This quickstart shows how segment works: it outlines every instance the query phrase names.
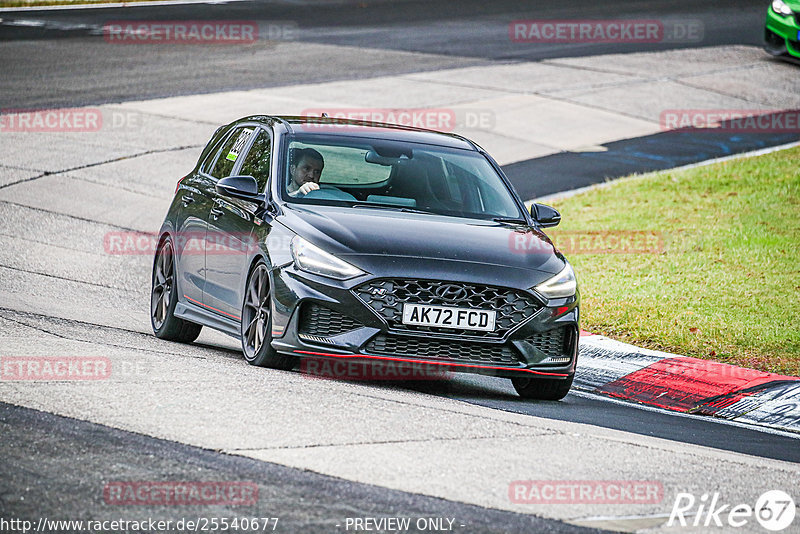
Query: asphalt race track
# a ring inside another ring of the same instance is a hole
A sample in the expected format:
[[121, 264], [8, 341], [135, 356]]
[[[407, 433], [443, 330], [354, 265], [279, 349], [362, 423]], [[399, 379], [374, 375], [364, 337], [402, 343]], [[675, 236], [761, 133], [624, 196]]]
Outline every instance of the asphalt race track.
[[[403, 515], [421, 517], [457, 517], [460, 523], [475, 531], [504, 533], [549, 532], [600, 532], [533, 516], [484, 508], [366, 485], [241, 457], [229, 456], [168, 441], [160, 440], [0, 403], [0, 416], [4, 429], [4, 442], [14, 444], [28, 443], [34, 446], [4, 451], [5, 464], [3, 494], [23, 494], [32, 498], [14, 505], [15, 516], [38, 517], [45, 508], [53, 511], [52, 518], [92, 516], [99, 520], [112, 520], [118, 517], [118, 511], [106, 506], [105, 514], [96, 512], [103, 507], [103, 495], [94, 489], [103, 485], [106, 476], [126, 463], [125, 476], [143, 480], [158, 480], [166, 473], [179, 480], [197, 480], [258, 481], [258, 505], [247, 510], [248, 514], [259, 518], [280, 516], [280, 530], [287, 532], [330, 532], [335, 530], [338, 516], [380, 516], [390, 510]], [[174, 512], [166, 506], [149, 511], [147, 517], [174, 518]], [[198, 506], [181, 509], [183, 517], [208, 515], [209, 511]], [[213, 512], [222, 517], [233, 517], [240, 513], [236, 506], [220, 507]], [[40, 458], [51, 459], [45, 467], [38, 463]], [[32, 483], [45, 491], [30, 491]], [[36, 480], [31, 478], [30, 472], [37, 472]], [[75, 451], [68, 455], [61, 454], [64, 450]]]
[[[533, 66], [570, 69], [576, 79], [609, 76], [608, 88], [627, 83], [658, 87], [658, 65], [648, 79], [621, 80], [631, 72], [575, 63], [608, 54], [682, 53], [714, 63], [706, 50], [748, 46], [720, 59], [720, 80], [735, 72], [754, 78], [777, 71], [785, 81], [771, 92], [748, 94], [734, 83], [719, 90], [728, 106], [770, 108], [766, 101], [800, 107], [792, 67], [759, 55], [765, 3], [735, 0], [719, 5], [691, 1], [531, 2], [507, 1], [250, 1], [78, 10], [0, 11], [0, 108], [4, 110], [89, 106], [143, 113], [146, 128], [72, 143], [66, 136], [0, 132], [0, 352], [0, 356], [94, 356], [108, 358], [121, 371], [109, 380], [86, 383], [0, 383], [0, 519], [177, 519], [209, 517], [280, 517], [276, 532], [347, 532], [347, 517], [451, 518], [457, 532], [724, 532], [663, 527], [678, 493], [720, 493], [727, 504], [753, 503], [766, 490], [796, 491], [800, 460], [799, 436], [649, 409], [573, 391], [561, 402], [522, 402], [507, 380], [469, 375], [428, 382], [352, 382], [310, 379], [300, 373], [251, 368], [242, 360], [237, 341], [205, 329], [196, 343], [186, 346], [159, 341], [149, 332], [148, 308], [151, 255], [113, 256], [97, 250], [109, 232], [152, 231], [161, 220], [176, 182], [218, 124], [219, 103], [243, 90], [288, 91], [268, 98], [302, 98], [301, 89], [348, 92], [351, 82], [385, 84], [454, 69]], [[742, 135], [659, 131], [641, 126], [642, 118], [622, 111], [629, 134], [592, 141], [592, 150], [555, 149], [507, 158], [503, 167], [525, 200], [637, 172], [665, 169], [713, 158], [798, 141], [798, 132]], [[508, 23], [514, 19], [635, 18], [703, 22], [700, 42], [519, 45], [508, 40]], [[251, 45], [110, 46], [99, 33], [109, 20], [284, 20], [297, 30], [292, 40], [264, 40]], [[258, 502], [249, 506], [112, 506], [104, 498], [104, 487], [115, 481], [193, 481], [252, 481], [258, 486]], [[526, 480], [650, 480], [663, 485], [663, 499], [657, 503], [531, 505], [510, 502], [509, 483]], [[507, 98], [465, 84], [460, 91], [485, 91], [487, 100]], [[764, 532], [754, 520], [735, 532]]]
[[[4, 74], [1, 84], [4, 108], [87, 104], [343, 79], [356, 79], [391, 73], [421, 71], [490, 62], [532, 60], [691, 47], [698, 43], [590, 44], [543, 44], [524, 46], [508, 41], [508, 22], [519, 19], [583, 18], [654, 18], [699, 21], [704, 23], [703, 47], [736, 44], [760, 45], [765, 8], [759, 2], [736, 0], [714, 7], [688, 0], [669, 2], [614, 1], [601, 3], [581, 0], [575, 2], [463, 1], [348, 1], [320, 2], [302, 1], [249, 1], [198, 6], [182, 5], [161, 8], [137, 7], [133, 10], [105, 9], [74, 11], [43, 11], [2, 13], [0, 40], [9, 41], [0, 50]], [[232, 46], [206, 47], [201, 55], [190, 47], [172, 47], [146, 59], [133, 47], [110, 47], [101, 39], [88, 39], [84, 36], [99, 32], [106, 22], [120, 20], [216, 20], [288, 21], [297, 27], [296, 40], [307, 46], [286, 47], [264, 42], [242, 54]], [[354, 47], [346, 52], [332, 55], [330, 49], [312, 44]], [[47, 76], [48, 83], [31, 83], [31, 75]]]

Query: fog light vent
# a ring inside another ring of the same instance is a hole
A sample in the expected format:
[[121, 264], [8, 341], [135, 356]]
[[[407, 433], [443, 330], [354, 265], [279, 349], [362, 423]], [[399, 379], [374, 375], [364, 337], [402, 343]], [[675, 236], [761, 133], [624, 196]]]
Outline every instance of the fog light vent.
[[554, 357], [556, 358], [551, 357], [544, 360], [540, 363], [545, 363], [549, 364], [552, 363], [554, 364], [567, 363], [571, 361], [571, 357], [566, 356], [568, 357]]
[[322, 337], [309, 334], [299, 333], [298, 337], [303, 340], [322, 344], [333, 344], [330, 338]]

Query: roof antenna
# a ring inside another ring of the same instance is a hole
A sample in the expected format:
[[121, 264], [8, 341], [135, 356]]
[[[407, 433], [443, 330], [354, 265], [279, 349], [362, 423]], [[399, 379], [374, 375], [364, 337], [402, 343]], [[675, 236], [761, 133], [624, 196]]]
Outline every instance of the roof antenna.
[[322, 118], [329, 118], [329, 115], [325, 112], [324, 111], [321, 115]]

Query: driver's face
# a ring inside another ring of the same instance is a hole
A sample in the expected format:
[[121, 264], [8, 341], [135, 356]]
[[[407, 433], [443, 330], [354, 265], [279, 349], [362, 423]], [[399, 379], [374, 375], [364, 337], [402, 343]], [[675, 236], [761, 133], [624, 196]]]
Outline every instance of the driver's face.
[[290, 173], [294, 182], [299, 186], [301, 186], [305, 183], [310, 182], [319, 183], [324, 164], [323, 162], [312, 158], [304, 157], [298, 164], [290, 166]]

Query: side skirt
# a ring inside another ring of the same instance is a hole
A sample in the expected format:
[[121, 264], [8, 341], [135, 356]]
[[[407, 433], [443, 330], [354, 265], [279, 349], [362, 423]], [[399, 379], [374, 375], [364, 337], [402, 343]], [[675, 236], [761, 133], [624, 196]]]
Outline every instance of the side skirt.
[[210, 310], [207, 310], [195, 304], [179, 301], [176, 305], [174, 312], [175, 316], [185, 320], [215, 329], [238, 339], [240, 338], [240, 330], [241, 326], [239, 322], [227, 317], [222, 316]]

